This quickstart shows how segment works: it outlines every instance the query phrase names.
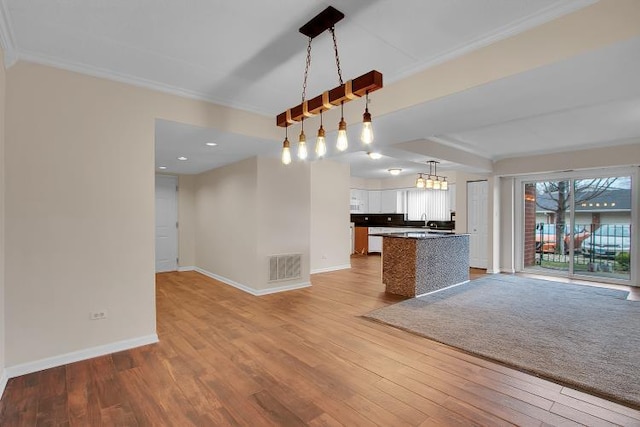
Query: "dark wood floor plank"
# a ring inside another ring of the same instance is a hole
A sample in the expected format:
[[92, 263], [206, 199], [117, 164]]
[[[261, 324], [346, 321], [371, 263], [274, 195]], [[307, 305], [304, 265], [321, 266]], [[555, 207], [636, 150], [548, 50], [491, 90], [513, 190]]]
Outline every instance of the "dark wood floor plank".
[[353, 269], [313, 275], [311, 288], [255, 297], [194, 272], [157, 274], [157, 329], [161, 342], [150, 345], [11, 379], [0, 402], [0, 426], [68, 425], [73, 426], [113, 425], [134, 426], [176, 425], [183, 426], [259, 426], [294, 425], [331, 426], [441, 426], [640, 425], [640, 411], [544, 380], [416, 335], [360, 317], [370, 311], [405, 299], [385, 293], [380, 279], [380, 256], [353, 256]]

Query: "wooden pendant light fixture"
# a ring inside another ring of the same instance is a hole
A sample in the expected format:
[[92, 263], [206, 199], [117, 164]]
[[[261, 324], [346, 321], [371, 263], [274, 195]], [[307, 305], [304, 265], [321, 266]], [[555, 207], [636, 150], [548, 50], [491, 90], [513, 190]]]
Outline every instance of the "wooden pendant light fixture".
[[[383, 77], [380, 72], [373, 70], [346, 82], [342, 81], [334, 29], [335, 24], [344, 18], [344, 14], [333, 7], [329, 6], [313, 18], [299, 29], [301, 33], [309, 38], [309, 44], [307, 60], [307, 70], [305, 70], [305, 87], [303, 87], [303, 96], [302, 103], [283, 112], [276, 117], [277, 127], [287, 127], [306, 118], [314, 116], [335, 106], [340, 106], [345, 103], [368, 94], [383, 87]], [[327, 30], [331, 31], [334, 41], [334, 45], [338, 70], [340, 85], [328, 90], [309, 100], [305, 100], [306, 76], [310, 60], [310, 54], [311, 40]]]

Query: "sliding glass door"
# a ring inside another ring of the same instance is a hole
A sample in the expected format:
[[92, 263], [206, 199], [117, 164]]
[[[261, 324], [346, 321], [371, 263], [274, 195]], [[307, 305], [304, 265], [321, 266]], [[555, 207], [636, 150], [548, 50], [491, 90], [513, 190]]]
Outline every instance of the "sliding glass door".
[[524, 271], [573, 277], [580, 276], [597, 278], [604, 281], [627, 281], [631, 279], [632, 239], [632, 218], [632, 175], [606, 176], [580, 177], [550, 180], [531, 180], [522, 182], [522, 191], [524, 196], [522, 248]]

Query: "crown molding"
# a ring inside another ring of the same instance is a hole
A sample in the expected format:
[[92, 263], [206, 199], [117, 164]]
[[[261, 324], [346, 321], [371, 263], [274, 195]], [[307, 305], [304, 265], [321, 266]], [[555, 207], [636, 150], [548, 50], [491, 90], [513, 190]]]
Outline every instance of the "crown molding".
[[0, 43], [4, 51], [4, 62], [5, 68], [8, 68], [15, 64], [18, 59], [18, 57], [14, 41], [13, 32], [10, 18], [7, 7], [4, 0], [0, 0]]
[[469, 42], [438, 54], [428, 59], [406, 69], [386, 80], [390, 83], [394, 83], [411, 75], [425, 70], [429, 68], [449, 61], [499, 41], [534, 28], [558, 18], [599, 2], [601, 0], [572, 0], [566, 3], [551, 5], [537, 12], [476, 38]]
[[272, 116], [276, 114], [272, 111], [264, 111], [249, 105], [240, 103], [231, 103], [212, 96], [207, 93], [185, 89], [163, 83], [134, 76], [99, 67], [92, 66], [71, 61], [61, 60], [44, 54], [23, 50], [18, 50], [17, 55], [18, 59], [25, 61], [78, 73], [94, 77], [101, 78], [172, 95], [212, 103], [220, 106], [244, 111], [264, 116]]
[[[10, 17], [4, 0], [0, 0], [0, 40], [5, 51], [5, 67], [11, 67], [18, 59], [105, 79], [127, 84], [177, 96], [203, 101], [264, 116], [272, 116], [278, 113], [273, 111], [267, 111], [242, 103], [232, 102], [212, 96], [205, 92], [189, 90], [107, 69], [69, 61], [62, 60], [43, 54], [19, 49], [15, 46]], [[571, 0], [565, 3], [553, 5], [466, 43], [442, 53], [407, 69], [388, 79], [390, 83], [395, 82], [428, 68], [445, 62], [514, 35], [525, 31], [590, 5], [597, 3], [600, 0]]]

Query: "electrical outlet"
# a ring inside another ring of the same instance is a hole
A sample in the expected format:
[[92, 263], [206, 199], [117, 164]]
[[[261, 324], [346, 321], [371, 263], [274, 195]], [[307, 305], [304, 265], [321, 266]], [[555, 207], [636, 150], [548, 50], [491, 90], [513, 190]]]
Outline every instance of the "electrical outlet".
[[90, 319], [93, 320], [100, 320], [105, 319], [108, 317], [107, 312], [106, 310], [100, 310], [102, 311], [92, 312], [90, 314]]

